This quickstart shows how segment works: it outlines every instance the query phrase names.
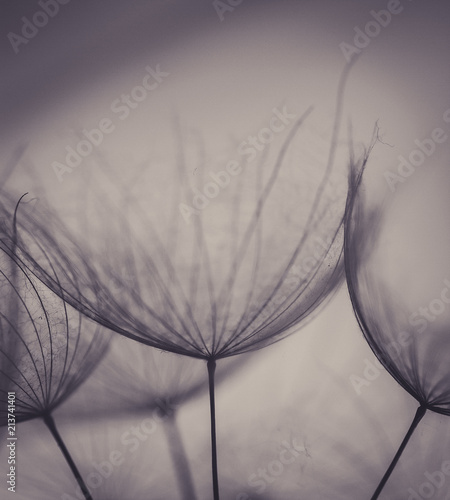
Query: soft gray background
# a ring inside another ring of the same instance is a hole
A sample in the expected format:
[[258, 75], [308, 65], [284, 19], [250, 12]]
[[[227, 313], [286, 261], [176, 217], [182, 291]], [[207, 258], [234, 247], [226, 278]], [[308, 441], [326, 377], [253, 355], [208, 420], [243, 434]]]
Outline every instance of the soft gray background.
[[[80, 175], [76, 169], [59, 183], [50, 165], [54, 160], [63, 161], [66, 146], [74, 144], [76, 130], [95, 127], [102, 118], [111, 117], [110, 102], [140, 83], [147, 65], [159, 65], [171, 75], [122, 122], [115, 117], [116, 130], [101, 145], [116, 163], [137, 163], [153, 155], [162, 156], [171, 143], [170, 119], [176, 112], [186, 124], [201, 130], [210, 150], [220, 149], [226, 139], [239, 140], [265, 124], [272, 108], [284, 104], [298, 114], [312, 103], [332, 117], [336, 83], [345, 61], [338, 44], [352, 41], [355, 26], [363, 27], [371, 19], [370, 10], [386, 9], [387, 1], [244, 1], [221, 22], [211, 1], [76, 1], [61, 6], [58, 14], [15, 55], [7, 39], [7, 32], [20, 30], [22, 16], [29, 16], [38, 10], [37, 2], [1, 0], [0, 158], [4, 166], [20, 144], [29, 145], [21, 163], [14, 168], [5, 186], [24, 192], [30, 189], [29, 168], [54, 204], [62, 209], [76, 204]], [[366, 360], [375, 360], [353, 318], [345, 286], [332, 303], [312, 324], [288, 339], [257, 354], [245, 368], [220, 386], [217, 401], [220, 475], [225, 499], [246, 491], [252, 499], [261, 497], [246, 483], [250, 475], [277, 458], [282, 441], [298, 438], [308, 450], [266, 489], [269, 498], [369, 499], [415, 413], [416, 404], [384, 371], [357, 395], [348, 377], [363, 374]], [[396, 170], [398, 155], [409, 155], [416, 139], [427, 138], [435, 127], [445, 128], [441, 114], [450, 107], [449, 33], [450, 9], [446, 2], [402, 1], [403, 11], [365, 48], [351, 75], [346, 94], [346, 124], [351, 118], [355, 142], [368, 142], [376, 119], [384, 142], [374, 152], [368, 177], [372, 188], [390, 193], [382, 176], [385, 169]], [[445, 143], [395, 191], [389, 258], [393, 279], [416, 305], [426, 305], [441, 292], [443, 279], [450, 278], [448, 259], [450, 233], [448, 229], [449, 143]], [[409, 487], [416, 488], [450, 456], [449, 439], [450, 422], [444, 417], [428, 414], [412, 440], [381, 498], [407, 500]], [[210, 499], [208, 407], [205, 396], [181, 409], [180, 424], [192, 462], [199, 498]], [[38, 457], [48, 453], [40, 446], [46, 431], [32, 423], [24, 425], [20, 437], [19, 493], [24, 483], [34, 484], [28, 475]], [[163, 452], [156, 463], [142, 447], [142, 463], [155, 470], [155, 491], [169, 491], [160, 498], [177, 498], [176, 486], [171, 490], [170, 462]], [[43, 498], [60, 498], [56, 484], [67, 471], [58, 464], [54, 484], [51, 471], [48, 476], [49, 492]], [[432, 498], [449, 499], [450, 479]], [[60, 461], [57, 448], [48, 443], [49, 461]], [[72, 425], [60, 429], [77, 444]], [[77, 169], [94, 168], [86, 160]], [[163, 446], [157, 433], [154, 446]], [[1, 470], [7, 460], [2, 449]], [[0, 498], [7, 498], [2, 484]]]

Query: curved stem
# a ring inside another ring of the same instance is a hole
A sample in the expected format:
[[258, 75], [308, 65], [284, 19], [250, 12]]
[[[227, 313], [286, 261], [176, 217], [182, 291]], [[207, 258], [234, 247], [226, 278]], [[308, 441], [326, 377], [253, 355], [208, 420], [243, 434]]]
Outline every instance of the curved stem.
[[409, 429], [404, 438], [397, 452], [383, 477], [373, 495], [370, 500], [376, 500], [384, 487], [395, 467], [407, 444], [418, 424], [426, 413], [427, 407], [421, 405], [417, 410], [414, 418]]
[[170, 453], [176, 474], [181, 497], [185, 500], [196, 500], [196, 495], [191, 472], [182, 439], [176, 420], [176, 414], [168, 415], [167, 416], [163, 423], [163, 425], [168, 443]]
[[211, 436], [212, 458], [212, 474], [213, 490], [214, 500], [219, 500], [218, 468], [217, 467], [217, 454], [216, 431], [215, 404], [215, 396], [214, 391], [215, 387], [214, 382], [214, 377], [216, 365], [215, 359], [209, 359], [207, 363], [209, 382], [210, 407], [211, 427]]
[[77, 481], [86, 500], [93, 500], [91, 494], [88, 489], [71, 456], [65, 444], [56, 427], [53, 417], [49, 414], [42, 417], [49, 430], [57, 443], [69, 466], [74, 476]]

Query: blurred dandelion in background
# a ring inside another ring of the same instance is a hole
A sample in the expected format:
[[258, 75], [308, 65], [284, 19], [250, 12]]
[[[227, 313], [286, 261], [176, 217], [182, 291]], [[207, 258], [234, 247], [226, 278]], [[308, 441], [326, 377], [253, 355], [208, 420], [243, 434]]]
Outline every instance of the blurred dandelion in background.
[[[206, 389], [204, 381], [204, 369], [195, 359], [170, 353], [133, 342], [121, 336], [115, 336], [108, 353], [102, 361], [92, 377], [59, 413], [59, 420], [66, 422], [94, 422], [131, 417], [147, 418], [146, 430], [152, 433], [159, 427], [163, 430], [174, 469], [181, 498], [192, 499], [196, 498], [195, 489], [188, 457], [186, 453], [182, 435], [177, 422], [177, 413], [183, 405], [201, 396]], [[243, 364], [240, 358], [225, 361], [218, 369], [216, 383], [225, 382], [231, 374], [241, 369]]]
[[[80, 424], [61, 425], [63, 429], [68, 431], [68, 442], [81, 472], [95, 500], [145, 500], [150, 498], [160, 500], [177, 497], [161, 444], [154, 436], [146, 437], [152, 440], [151, 446], [135, 445], [124, 439], [135, 426], [140, 426], [143, 421], [134, 419], [124, 419], [112, 422], [105, 421]], [[23, 481], [23, 486], [17, 497], [24, 500], [32, 498], [36, 500], [54, 498], [65, 500], [77, 500], [83, 497], [79, 487], [65, 467], [54, 456], [46, 457], [41, 468], [26, 467], [28, 472]], [[45, 457], [46, 444], [38, 432], [34, 432], [33, 438], [35, 448]], [[23, 459], [25, 468], [26, 462], [32, 458], [25, 455]], [[33, 430], [28, 428], [29, 433]]]

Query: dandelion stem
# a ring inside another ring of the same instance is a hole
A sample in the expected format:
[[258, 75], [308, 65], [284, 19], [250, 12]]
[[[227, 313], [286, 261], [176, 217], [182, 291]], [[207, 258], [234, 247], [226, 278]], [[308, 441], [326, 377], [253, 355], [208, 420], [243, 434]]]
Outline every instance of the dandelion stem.
[[86, 500], [93, 500], [92, 496], [83, 480], [83, 479], [74, 462], [64, 442], [57, 429], [53, 418], [50, 414], [46, 414], [43, 419], [49, 430], [57, 443], [69, 466], [74, 476], [77, 481]]
[[170, 453], [176, 474], [181, 498], [185, 500], [196, 500], [196, 495], [191, 472], [185, 449], [183, 444], [182, 437], [177, 424], [175, 414], [170, 414], [164, 421], [164, 428], [168, 443]]
[[370, 500], [376, 500], [384, 487], [395, 467], [407, 444], [418, 424], [421, 420], [425, 414], [427, 409], [426, 406], [421, 405], [417, 410], [414, 418], [411, 425], [402, 442], [397, 452], [383, 477], [373, 495]]
[[214, 391], [215, 387], [214, 382], [214, 377], [216, 365], [216, 362], [214, 358], [208, 360], [207, 364], [209, 380], [210, 409], [211, 425], [211, 437], [212, 459], [212, 470], [213, 492], [213, 496], [214, 500], [219, 500], [218, 468], [217, 467], [217, 454], [216, 431], [215, 404], [215, 396]]

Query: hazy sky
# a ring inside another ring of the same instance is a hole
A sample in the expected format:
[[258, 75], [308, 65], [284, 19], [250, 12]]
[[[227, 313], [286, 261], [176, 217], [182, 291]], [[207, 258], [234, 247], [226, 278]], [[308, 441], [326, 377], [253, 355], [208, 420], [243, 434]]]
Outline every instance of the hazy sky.
[[[22, 37], [23, 17], [30, 19], [39, 10], [36, 1], [5, 6], [1, 20], [3, 33], [1, 78], [2, 157], [7, 159], [18, 143], [25, 142], [43, 177], [51, 169], [43, 167], [62, 156], [74, 128], [92, 128], [103, 118], [111, 115], [110, 104], [142, 81], [146, 66], [160, 64], [161, 70], [170, 73], [157, 93], [149, 95], [120, 127], [109, 142], [115, 145], [127, 144], [130, 150], [138, 146], [128, 143], [131, 135], [137, 143], [146, 141], [156, 116], [166, 124], [169, 114], [176, 112], [188, 123], [212, 131], [215, 137], [226, 134], [239, 136], [262, 121], [272, 107], [283, 102], [296, 110], [305, 109], [306, 105], [328, 102], [330, 114], [338, 77], [345, 61], [341, 43], [354, 44], [355, 28], [365, 29], [367, 23], [374, 20], [372, 11], [386, 10], [387, 2], [374, 2], [246, 1], [219, 16], [212, 2], [121, 2], [81, 1], [60, 5], [57, 13], [25, 43], [7, 37], [10, 32]], [[399, 0], [385, 27], [380, 27], [364, 49], [350, 79], [347, 94], [347, 116], [351, 116], [357, 138], [365, 139], [377, 118], [387, 143], [411, 150], [411, 137], [418, 138], [441, 124], [442, 113], [447, 109], [449, 68], [445, 62], [449, 40], [447, 3]]]

